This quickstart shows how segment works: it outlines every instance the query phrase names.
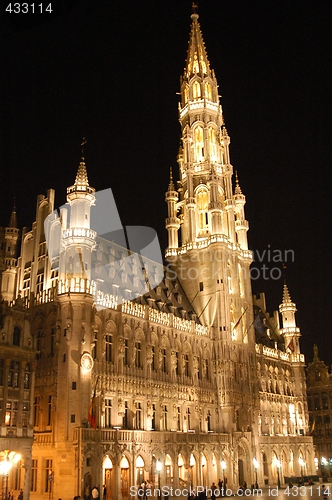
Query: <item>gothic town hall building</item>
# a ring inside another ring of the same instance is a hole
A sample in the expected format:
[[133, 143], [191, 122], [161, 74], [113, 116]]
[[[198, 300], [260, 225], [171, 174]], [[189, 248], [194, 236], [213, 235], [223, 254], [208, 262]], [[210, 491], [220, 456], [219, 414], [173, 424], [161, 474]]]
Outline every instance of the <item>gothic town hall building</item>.
[[[0, 460], [10, 460], [12, 451], [19, 458], [7, 476], [9, 490], [24, 489], [24, 498], [38, 499], [47, 494], [67, 500], [78, 494], [83, 495], [95, 485], [107, 487], [107, 499], [129, 499], [131, 488], [146, 480], [152, 484], [180, 488], [217, 483], [220, 477], [233, 490], [245, 482], [274, 485], [290, 477], [314, 474], [314, 450], [308, 428], [304, 358], [300, 351], [300, 332], [295, 320], [296, 309], [285, 284], [279, 312], [270, 317], [265, 311], [264, 294], [253, 300], [249, 271], [253, 256], [247, 245], [248, 222], [245, 216], [245, 199], [230, 161], [228, 136], [219, 99], [216, 76], [210, 66], [197, 15], [193, 12], [188, 52], [180, 89], [179, 116], [182, 138], [178, 159], [180, 180], [175, 188], [172, 176], [166, 193], [168, 245], [166, 250], [167, 270], [161, 284], [134, 300], [119, 300], [118, 284], [101, 291], [101, 280], [91, 274], [91, 259], [97, 259], [103, 243], [97, 240], [90, 219], [91, 208], [96, 202], [95, 189], [90, 186], [84, 157], [79, 165], [74, 184], [67, 189], [67, 207], [62, 210], [60, 219], [53, 218], [55, 194], [52, 189], [37, 198], [36, 218], [31, 231], [23, 232], [18, 249], [19, 233], [14, 209], [9, 225], [1, 230], [0, 413], [1, 422]], [[135, 268], [124, 265], [121, 277], [124, 288], [129, 291], [137, 281]], [[123, 255], [124, 248], [114, 245], [108, 255], [109, 272], [112, 277], [112, 263]], [[47, 233], [60, 244], [49, 250], [46, 244]]]

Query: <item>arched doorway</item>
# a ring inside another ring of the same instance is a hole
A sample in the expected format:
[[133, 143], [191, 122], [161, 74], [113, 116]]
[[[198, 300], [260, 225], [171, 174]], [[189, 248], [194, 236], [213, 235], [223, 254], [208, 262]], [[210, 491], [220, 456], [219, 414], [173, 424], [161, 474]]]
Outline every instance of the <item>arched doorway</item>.
[[190, 479], [189, 477], [190, 485], [191, 487], [195, 487], [197, 484], [197, 477], [196, 466], [196, 462], [195, 458], [193, 454], [191, 454], [190, 457], [189, 461], [190, 469]]
[[144, 480], [144, 468], [145, 464], [143, 458], [139, 455], [136, 459], [136, 464], [135, 462], [136, 468], [136, 485], [138, 485], [138, 486], [142, 484]]
[[247, 470], [248, 460], [249, 455], [241, 445], [239, 445], [238, 448], [238, 484], [239, 486], [243, 486], [245, 482], [250, 485], [250, 479], [247, 474]]
[[104, 460], [103, 464], [104, 472], [104, 484], [106, 487], [106, 500], [111, 500], [112, 498], [113, 476], [112, 478], [113, 464], [109, 456], [107, 455]]
[[121, 494], [123, 499], [125, 499], [129, 497], [129, 463], [126, 457], [124, 456], [123, 456], [120, 462], [121, 476]]
[[184, 466], [184, 462], [183, 458], [181, 454], [179, 454], [178, 457], [178, 467], [179, 483], [180, 485], [184, 485], [184, 483], [186, 480], [186, 470]]
[[171, 484], [173, 481], [173, 464], [171, 458], [169, 454], [167, 454], [165, 458], [165, 476], [166, 484]]
[[92, 476], [90, 472], [89, 472], [85, 474], [84, 479], [84, 498], [89, 500], [91, 492], [92, 488]]

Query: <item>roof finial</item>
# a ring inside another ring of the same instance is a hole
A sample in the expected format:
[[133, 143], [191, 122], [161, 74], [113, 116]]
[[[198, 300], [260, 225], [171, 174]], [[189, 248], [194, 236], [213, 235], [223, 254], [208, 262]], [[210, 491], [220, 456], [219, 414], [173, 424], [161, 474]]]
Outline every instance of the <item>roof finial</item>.
[[87, 142], [86, 138], [84, 137], [82, 138], [81, 147], [81, 158], [83, 162], [85, 158], [84, 157], [84, 147]]
[[13, 207], [12, 212], [10, 217], [9, 226], [9, 227], [13, 228], [17, 228], [17, 222], [16, 205], [16, 198], [14, 195], [13, 202]]
[[197, 13], [198, 6], [197, 3], [193, 2], [192, 3], [192, 10], [194, 14], [198, 14]]
[[318, 348], [316, 344], [314, 344], [313, 348], [314, 354], [313, 361], [317, 361], [315, 362], [319, 361], [318, 350]]
[[236, 170], [235, 175], [236, 184], [235, 189], [235, 195], [241, 195], [242, 193], [242, 191], [239, 184], [238, 173]]
[[175, 190], [174, 181], [173, 183], [172, 167], [170, 167], [170, 179], [168, 189], [169, 191], [173, 191]]

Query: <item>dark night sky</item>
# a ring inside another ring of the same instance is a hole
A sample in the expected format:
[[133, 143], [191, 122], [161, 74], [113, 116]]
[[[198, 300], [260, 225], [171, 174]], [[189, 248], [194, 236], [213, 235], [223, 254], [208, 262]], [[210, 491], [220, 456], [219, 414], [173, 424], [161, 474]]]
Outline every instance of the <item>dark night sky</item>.
[[[177, 111], [179, 79], [184, 67], [190, 27], [191, 1], [170, 0], [166, 2], [89, 0], [71, 1], [58, 0], [51, 5], [58, 10], [51, 14], [27, 16], [11, 14], [1, 19], [1, 121], [0, 125], [1, 197], [0, 225], [8, 223], [13, 195], [17, 196], [19, 225], [32, 225], [37, 195], [55, 187], [57, 207], [65, 201], [65, 189], [74, 182], [80, 155], [80, 142], [83, 135], [87, 137], [86, 158], [90, 183], [97, 189], [112, 188], [124, 225], [147, 225], [157, 229], [163, 249], [166, 245], [164, 193], [167, 187], [170, 164], [177, 171], [176, 159], [180, 135]], [[256, 252], [294, 250], [294, 262], [287, 262], [287, 280], [292, 298], [298, 306], [297, 320], [302, 332], [301, 344], [308, 361], [312, 360], [312, 343], [318, 343], [321, 356], [328, 364], [332, 363], [330, 344], [331, 272], [331, 221], [329, 200], [331, 153], [329, 142], [331, 131], [331, 38], [329, 2], [304, 0], [300, 3], [286, 1], [202, 0], [199, 4], [200, 21], [210, 61], [218, 80], [227, 128], [231, 138], [231, 162], [239, 174], [241, 188], [247, 197], [246, 214], [250, 224], [249, 247]], [[282, 279], [253, 280], [253, 292], [266, 291], [269, 311], [277, 307], [282, 297]], [[263, 263], [270, 269], [282, 264], [265, 261], [253, 263], [261, 273]]]

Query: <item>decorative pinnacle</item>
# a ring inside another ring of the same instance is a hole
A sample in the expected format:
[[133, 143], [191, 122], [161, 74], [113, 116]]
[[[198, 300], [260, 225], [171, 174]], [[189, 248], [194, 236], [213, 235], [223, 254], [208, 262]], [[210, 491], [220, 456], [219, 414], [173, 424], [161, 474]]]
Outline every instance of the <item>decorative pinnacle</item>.
[[75, 186], [86, 187], [90, 186], [89, 185], [86, 167], [85, 162], [84, 151], [84, 147], [87, 142], [86, 138], [84, 137], [82, 138], [81, 147], [81, 161], [79, 166], [78, 169], [75, 181]]
[[12, 212], [10, 217], [9, 226], [11, 228], [17, 228], [17, 222], [16, 205], [16, 197], [14, 197], [13, 203], [13, 207]]
[[318, 348], [316, 344], [314, 344], [313, 348], [314, 354], [313, 361], [315, 362], [319, 361], [318, 350]]
[[87, 142], [87, 140], [83, 137], [81, 144], [81, 160], [77, 172], [75, 181], [73, 185], [67, 188], [67, 196], [72, 197], [68, 199], [73, 199], [73, 193], [82, 193], [94, 194], [95, 189], [89, 186], [89, 184], [85, 162], [84, 153], [84, 147]]
[[83, 162], [85, 158], [84, 157], [84, 147], [87, 142], [86, 138], [84, 137], [82, 138], [81, 147], [81, 158]]
[[210, 65], [207, 54], [202, 34], [198, 20], [199, 16], [196, 11], [197, 5], [193, 2], [193, 12], [190, 16], [192, 20], [190, 36], [185, 70], [184, 73], [184, 79], [189, 81], [192, 75], [200, 74], [202, 78], [204, 76], [212, 76]]
[[236, 181], [235, 194], [242, 194], [242, 191], [239, 185], [238, 175], [237, 170], [235, 173], [236, 177]]
[[193, 2], [192, 3], [192, 8], [193, 14], [197, 14], [197, 11], [198, 7], [197, 3]]
[[284, 304], [289, 303], [287, 304], [292, 303], [292, 302], [286, 282], [284, 283], [283, 292], [283, 302]]
[[168, 191], [173, 191], [175, 190], [174, 181], [173, 183], [172, 167], [170, 167], [170, 180], [169, 182]]

